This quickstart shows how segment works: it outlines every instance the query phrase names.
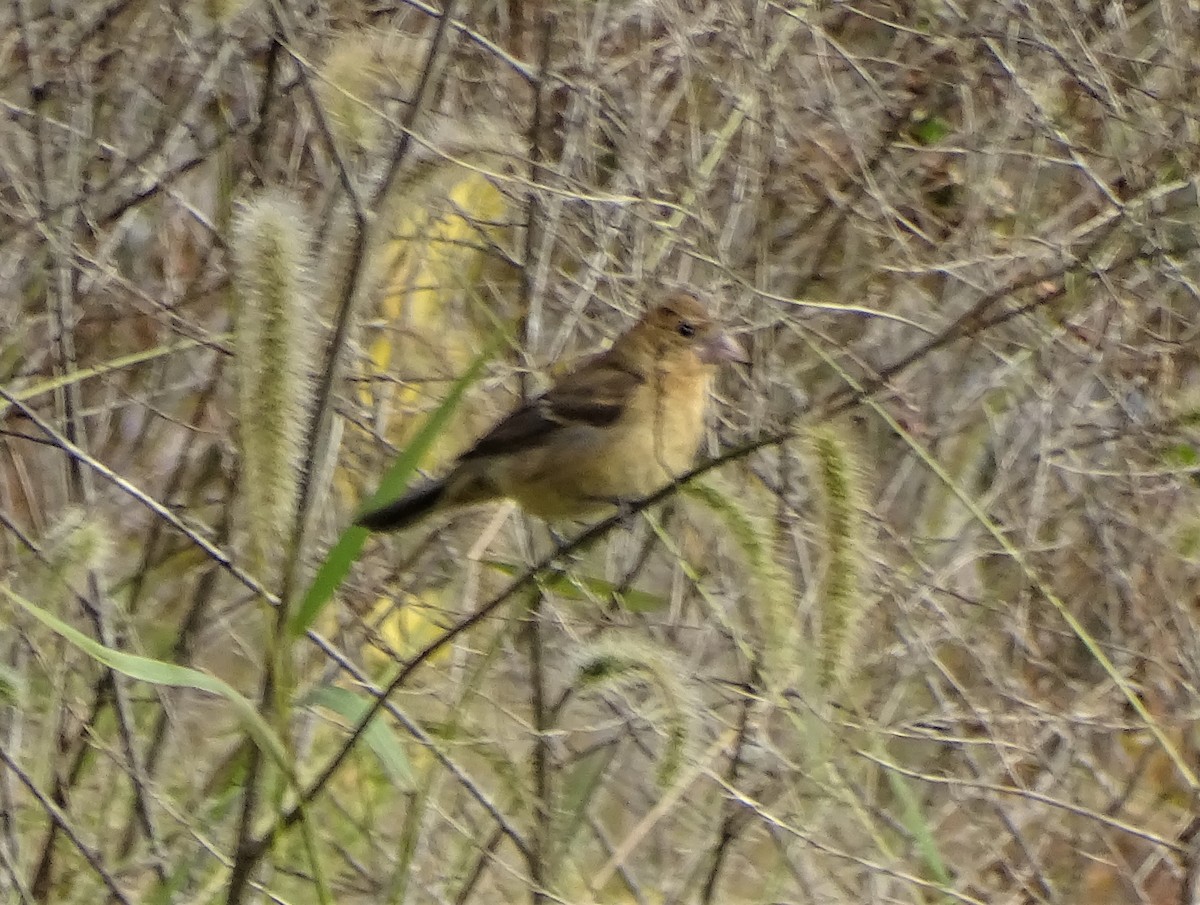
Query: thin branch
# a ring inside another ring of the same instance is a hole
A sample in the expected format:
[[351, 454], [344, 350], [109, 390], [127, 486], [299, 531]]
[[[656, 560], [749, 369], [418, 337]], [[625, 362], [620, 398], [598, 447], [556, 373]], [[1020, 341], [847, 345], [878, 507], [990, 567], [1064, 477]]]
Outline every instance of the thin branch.
[[99, 855], [92, 847], [85, 843], [61, 809], [40, 790], [29, 775], [24, 771], [7, 750], [0, 748], [0, 760], [25, 787], [46, 813], [53, 824], [61, 833], [77, 850], [104, 884], [113, 898], [123, 905], [133, 905], [133, 901], [119, 885], [104, 865]]

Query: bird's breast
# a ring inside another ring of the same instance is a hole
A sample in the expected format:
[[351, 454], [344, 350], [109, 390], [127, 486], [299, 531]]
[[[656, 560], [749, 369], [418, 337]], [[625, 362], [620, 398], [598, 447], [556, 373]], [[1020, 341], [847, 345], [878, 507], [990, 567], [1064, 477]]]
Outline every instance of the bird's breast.
[[500, 483], [504, 494], [517, 500], [528, 512], [548, 520], [586, 516], [621, 501], [636, 499], [651, 494], [691, 468], [703, 434], [711, 377], [707, 369], [688, 371], [665, 369], [651, 377], [632, 394], [621, 416], [612, 424], [597, 426], [580, 424], [562, 428], [543, 448], [514, 457], [505, 464]]
[[631, 468], [642, 477], [638, 482], [648, 493], [692, 466], [704, 429], [710, 380], [705, 373], [687, 374], [668, 373], [658, 376], [658, 386], [648, 385], [642, 389], [627, 419], [623, 418]]

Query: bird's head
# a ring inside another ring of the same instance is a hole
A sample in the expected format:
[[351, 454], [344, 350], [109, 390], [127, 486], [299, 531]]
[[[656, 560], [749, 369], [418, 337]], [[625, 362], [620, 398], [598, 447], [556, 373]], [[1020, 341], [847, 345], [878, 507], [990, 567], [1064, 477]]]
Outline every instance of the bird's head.
[[674, 292], [662, 303], [648, 311], [630, 332], [629, 336], [643, 342], [654, 355], [666, 358], [694, 355], [704, 364], [715, 365], [725, 361], [747, 362], [748, 358], [740, 345], [724, 331], [703, 303], [694, 296], [685, 292]]

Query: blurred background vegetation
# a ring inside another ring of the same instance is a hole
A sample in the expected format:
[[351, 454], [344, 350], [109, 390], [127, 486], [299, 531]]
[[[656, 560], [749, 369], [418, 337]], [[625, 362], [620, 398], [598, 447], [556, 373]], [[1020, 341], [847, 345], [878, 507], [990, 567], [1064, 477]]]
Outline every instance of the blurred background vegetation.
[[[1188, 903], [1200, 895], [1198, 683], [1200, 214], [1200, 6], [1180, 0], [765, 3], [754, 0], [461, 0], [457, 2], [16, 0], [0, 9], [0, 563], [0, 901], [17, 903], [788, 902]], [[555, 363], [601, 346], [670, 285], [699, 289], [752, 350], [752, 365], [723, 375], [706, 454], [728, 458], [677, 494], [573, 544], [502, 506], [470, 511], [385, 539], [346, 528], [363, 500], [438, 467], [520, 397], [547, 386]]]

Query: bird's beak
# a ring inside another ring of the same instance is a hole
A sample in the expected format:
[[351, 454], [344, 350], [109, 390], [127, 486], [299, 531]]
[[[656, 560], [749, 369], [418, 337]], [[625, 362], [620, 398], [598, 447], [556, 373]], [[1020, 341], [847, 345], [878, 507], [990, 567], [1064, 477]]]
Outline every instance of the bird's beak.
[[718, 333], [700, 347], [699, 355], [702, 361], [711, 364], [717, 364], [724, 361], [731, 361], [741, 363], [749, 363], [749, 358], [744, 349], [735, 339], [724, 333]]

